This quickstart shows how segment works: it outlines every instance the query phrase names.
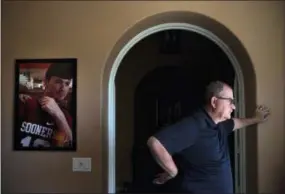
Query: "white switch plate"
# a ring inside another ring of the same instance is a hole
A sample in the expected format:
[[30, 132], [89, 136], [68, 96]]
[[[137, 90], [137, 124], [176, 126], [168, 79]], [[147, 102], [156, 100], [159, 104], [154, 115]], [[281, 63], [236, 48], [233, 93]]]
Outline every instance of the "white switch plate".
[[73, 172], [91, 172], [91, 158], [73, 158], [73, 165], [72, 163]]

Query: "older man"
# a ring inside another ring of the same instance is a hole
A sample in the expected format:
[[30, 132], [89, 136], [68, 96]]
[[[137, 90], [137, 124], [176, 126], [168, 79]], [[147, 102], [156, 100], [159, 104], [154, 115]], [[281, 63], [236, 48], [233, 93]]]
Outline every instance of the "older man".
[[[259, 106], [256, 111], [256, 115], [251, 118], [231, 118], [231, 114], [235, 109], [232, 87], [220, 81], [216, 81], [209, 84], [206, 90], [206, 105], [192, 115], [171, 126], [169, 126], [150, 137], [147, 143], [157, 163], [163, 168], [165, 172], [159, 175], [154, 181], [155, 184], [162, 184], [175, 177], [178, 184], [176, 188], [176, 192], [199, 194], [209, 193], [214, 194], [226, 194], [233, 193], [233, 187], [232, 174], [229, 154], [228, 141], [228, 134], [237, 129], [245, 127], [254, 124], [260, 123], [266, 120], [270, 114], [269, 109], [264, 106]], [[174, 162], [172, 157], [175, 153], [179, 159], [177, 163]]]

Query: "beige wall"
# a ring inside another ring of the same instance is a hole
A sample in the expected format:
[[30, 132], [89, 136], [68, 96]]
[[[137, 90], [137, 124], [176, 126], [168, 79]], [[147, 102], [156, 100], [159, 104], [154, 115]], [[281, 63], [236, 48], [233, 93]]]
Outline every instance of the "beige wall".
[[[284, 129], [284, 43], [284, 2], [206, 2], [169, 2], [110, 2], [23, 2], [4, 2], [2, 18], [2, 78], [1, 87], [6, 88], [2, 95], [2, 184], [3, 192], [36, 193], [44, 192], [87, 193], [94, 193], [103, 191], [103, 167], [102, 154], [107, 151], [102, 149], [102, 133], [107, 128], [100, 123], [101, 116], [102, 84], [104, 66], [113, 47], [121, 36], [130, 28], [142, 19], [157, 13], [174, 10], [192, 11], [207, 15], [228, 27], [240, 40], [249, 53], [256, 72], [257, 94], [257, 103], [265, 103], [271, 107], [273, 113], [271, 119], [266, 123], [258, 128], [258, 154], [258, 186], [259, 192], [272, 192], [276, 189], [280, 173], [284, 170], [283, 166], [285, 162]], [[48, 58], [73, 57], [78, 58], [78, 139], [78, 151], [73, 153], [64, 153], [12, 152], [12, 134], [13, 86], [13, 66], [14, 58]], [[82, 157], [92, 157], [92, 173], [75, 173], [71, 171], [72, 157]]]

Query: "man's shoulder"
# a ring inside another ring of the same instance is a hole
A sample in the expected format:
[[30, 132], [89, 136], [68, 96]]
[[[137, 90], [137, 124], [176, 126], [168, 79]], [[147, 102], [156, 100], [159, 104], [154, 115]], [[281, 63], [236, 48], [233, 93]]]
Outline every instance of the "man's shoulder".
[[215, 126], [215, 124], [209, 116], [205, 109], [203, 108], [196, 108], [198, 109], [194, 109], [185, 119], [189, 126], [190, 125], [195, 126], [195, 129], [200, 130], [198, 129], [210, 128]]
[[39, 103], [37, 99], [38, 98], [33, 97], [29, 97], [31, 98], [25, 100], [25, 102], [24, 102], [20, 100], [20, 106], [25, 107], [26, 110], [34, 110], [40, 108]]
[[234, 127], [234, 122], [233, 118], [229, 118], [231, 119], [228, 119], [219, 123], [218, 125], [221, 129], [222, 126], [222, 128], [226, 128], [233, 129]]
[[199, 112], [192, 113], [182, 118], [178, 121], [175, 123], [174, 123], [173, 127], [175, 127], [177, 129], [185, 129], [189, 130], [190, 129], [192, 131], [198, 130], [198, 129], [202, 122], [201, 118], [198, 113]]
[[189, 116], [188, 117], [189, 120], [193, 120], [192, 121], [200, 124], [203, 123], [203, 122], [207, 116], [205, 112], [202, 108], [198, 108], [194, 110], [193, 110]]

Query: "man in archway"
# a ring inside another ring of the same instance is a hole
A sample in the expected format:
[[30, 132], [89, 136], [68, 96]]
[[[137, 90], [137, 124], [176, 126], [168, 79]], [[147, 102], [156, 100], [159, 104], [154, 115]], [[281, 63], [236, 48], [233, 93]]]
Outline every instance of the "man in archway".
[[[153, 156], [156, 161], [162, 168], [165, 172], [158, 175], [158, 178], [154, 179], [154, 184], [163, 184], [175, 177], [176, 188], [176, 192], [180, 192], [198, 194], [212, 193], [217, 194], [226, 194], [233, 193], [233, 187], [232, 174], [229, 154], [228, 141], [228, 134], [235, 130], [251, 125], [261, 123], [266, 120], [270, 114], [269, 108], [260, 105], [256, 110], [256, 115], [251, 118], [231, 118], [231, 114], [235, 108], [232, 88], [227, 84], [220, 81], [216, 81], [209, 84], [205, 92], [206, 100], [205, 106], [188, 117], [174, 124], [163, 129], [149, 138], [147, 143]], [[179, 155], [179, 161], [176, 165], [172, 157], [174, 154]]]

